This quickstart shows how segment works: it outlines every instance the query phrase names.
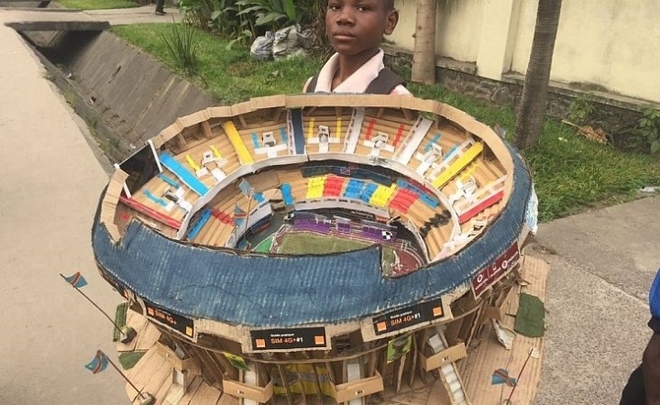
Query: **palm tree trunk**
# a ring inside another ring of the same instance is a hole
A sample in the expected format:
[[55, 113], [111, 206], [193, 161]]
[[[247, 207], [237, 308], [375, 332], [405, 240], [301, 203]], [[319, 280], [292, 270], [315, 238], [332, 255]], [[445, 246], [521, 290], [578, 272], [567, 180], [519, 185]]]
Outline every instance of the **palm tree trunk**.
[[411, 79], [414, 82], [420, 82], [426, 84], [435, 84], [436, 79], [435, 33], [437, 0], [418, 0], [417, 8], [413, 60]]
[[561, 7], [562, 0], [539, 0], [535, 29], [530, 58], [526, 74], [521, 101], [519, 106], [515, 131], [515, 144], [520, 149], [525, 149], [536, 145], [541, 131], [546, 109], [548, 87]]

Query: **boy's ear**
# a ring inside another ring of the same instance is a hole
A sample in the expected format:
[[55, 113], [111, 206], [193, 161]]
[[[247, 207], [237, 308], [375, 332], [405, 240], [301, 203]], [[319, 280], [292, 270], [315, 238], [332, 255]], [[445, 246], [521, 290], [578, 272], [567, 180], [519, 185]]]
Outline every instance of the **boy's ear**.
[[399, 15], [398, 10], [394, 9], [387, 11], [387, 13], [384, 34], [389, 35], [391, 35], [396, 27], [397, 24], [399, 19]]

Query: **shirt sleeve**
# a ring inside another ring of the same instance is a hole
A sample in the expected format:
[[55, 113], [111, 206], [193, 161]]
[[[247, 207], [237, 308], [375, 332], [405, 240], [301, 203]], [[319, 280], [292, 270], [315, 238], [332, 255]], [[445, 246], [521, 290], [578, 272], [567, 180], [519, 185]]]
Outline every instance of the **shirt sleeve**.
[[649, 303], [652, 317], [649, 323], [649, 327], [655, 331], [656, 333], [660, 333], [660, 268], [657, 273], [649, 293]]
[[405, 86], [401, 85], [397, 85], [391, 92], [390, 95], [408, 95], [412, 96], [412, 94]]

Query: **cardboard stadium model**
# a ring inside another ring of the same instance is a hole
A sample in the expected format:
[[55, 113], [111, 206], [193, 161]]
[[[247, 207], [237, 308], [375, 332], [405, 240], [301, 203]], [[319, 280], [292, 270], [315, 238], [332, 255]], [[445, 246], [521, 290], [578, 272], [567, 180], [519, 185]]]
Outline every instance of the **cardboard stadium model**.
[[453, 362], [463, 357], [479, 326], [494, 313], [514, 283], [522, 242], [536, 223], [536, 205], [530, 175], [522, 159], [489, 128], [459, 110], [437, 102], [407, 97], [358, 95], [299, 95], [261, 98], [235, 105], [211, 108], [180, 118], [116, 168], [103, 195], [94, 227], [93, 248], [102, 276], [159, 330], [159, 351], [172, 363], [173, 380], [185, 391], [202, 383], [221, 389], [230, 400], [245, 403], [364, 403], [385, 389], [399, 390], [402, 381], [425, 380], [424, 375], [437, 369], [452, 403], [469, 403]]

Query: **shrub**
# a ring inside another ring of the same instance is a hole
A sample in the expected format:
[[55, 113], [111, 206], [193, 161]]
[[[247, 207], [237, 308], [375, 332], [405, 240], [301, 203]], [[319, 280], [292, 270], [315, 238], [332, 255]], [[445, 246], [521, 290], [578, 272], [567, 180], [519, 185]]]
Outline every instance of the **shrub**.
[[197, 74], [198, 64], [198, 51], [200, 43], [200, 38], [198, 37], [196, 29], [192, 26], [187, 24], [173, 23], [169, 34], [158, 34], [166, 45], [168, 52], [174, 61], [177, 67], [184, 71], [186, 75], [191, 76]]

